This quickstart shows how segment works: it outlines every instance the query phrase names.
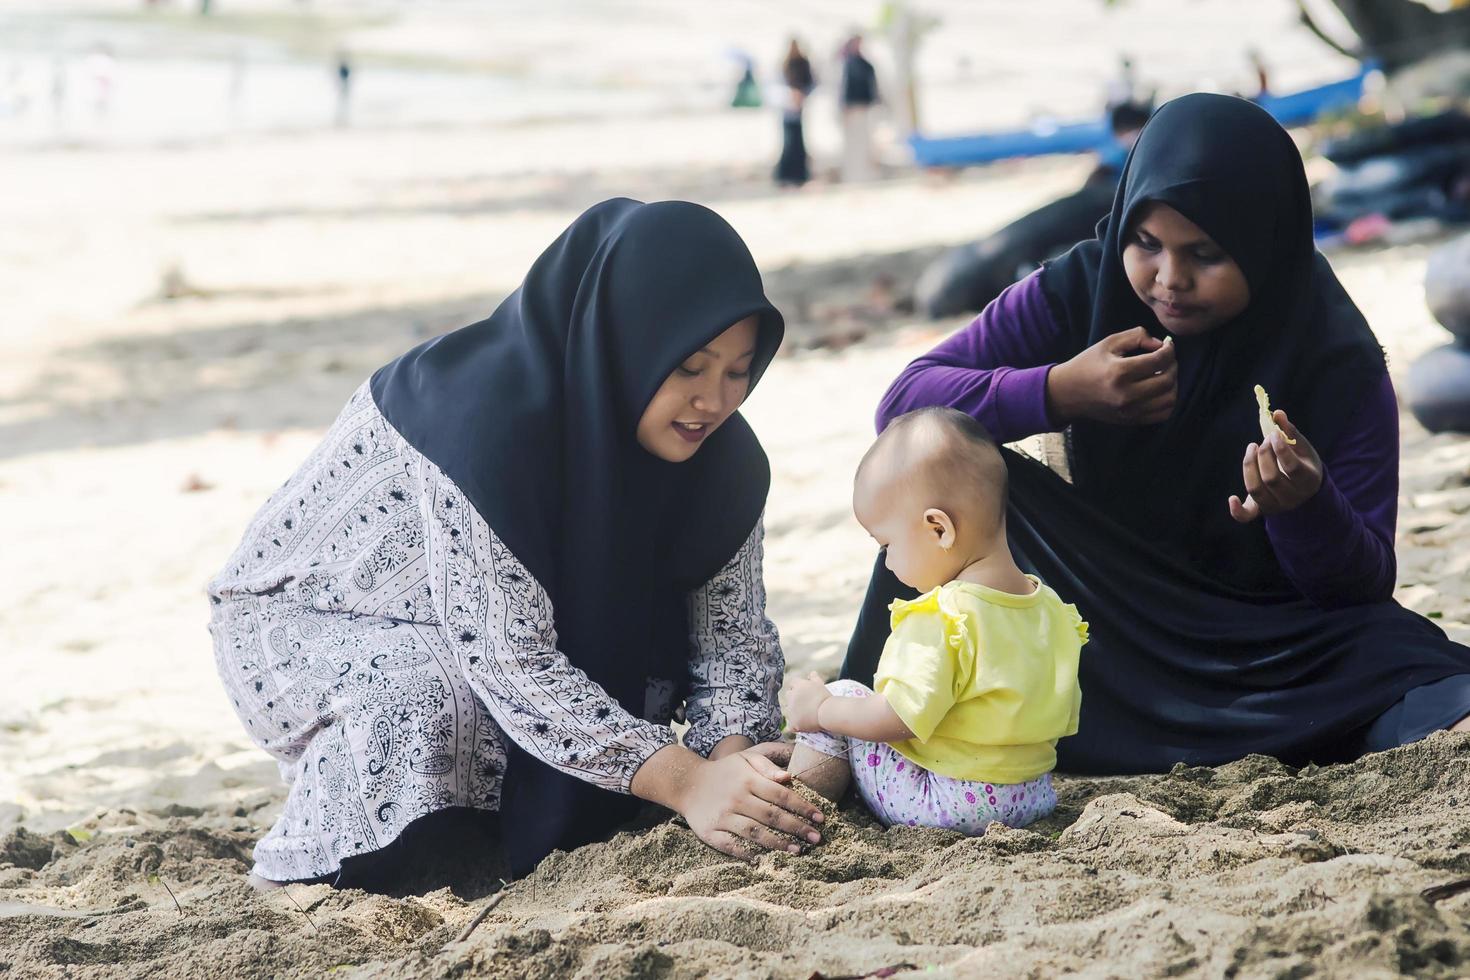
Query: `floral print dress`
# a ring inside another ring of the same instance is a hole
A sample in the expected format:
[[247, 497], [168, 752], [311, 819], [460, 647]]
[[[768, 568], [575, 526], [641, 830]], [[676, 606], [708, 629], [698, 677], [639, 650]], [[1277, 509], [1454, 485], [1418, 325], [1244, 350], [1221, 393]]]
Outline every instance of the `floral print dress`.
[[[344, 858], [384, 848], [418, 817], [453, 806], [497, 811], [508, 738], [543, 762], [606, 789], [627, 794], [634, 773], [653, 752], [677, 740], [673, 730], [629, 713], [558, 651], [554, 612], [547, 593], [480, 517], [461, 490], [387, 424], [363, 384], [308, 460], [261, 508], [223, 571], [208, 586], [216, 663], [228, 694], [254, 743], [274, 757], [290, 789], [283, 813], [255, 849], [255, 874], [274, 881], [298, 880], [335, 874]], [[737, 734], [759, 742], [779, 737], [778, 697], [784, 664], [776, 628], [766, 616], [762, 573], [763, 526], [758, 523], [745, 545], [713, 579], [688, 597], [690, 649], [685, 745], [705, 756], [723, 738]], [[645, 714], [668, 716], [672, 692], [650, 685]]]

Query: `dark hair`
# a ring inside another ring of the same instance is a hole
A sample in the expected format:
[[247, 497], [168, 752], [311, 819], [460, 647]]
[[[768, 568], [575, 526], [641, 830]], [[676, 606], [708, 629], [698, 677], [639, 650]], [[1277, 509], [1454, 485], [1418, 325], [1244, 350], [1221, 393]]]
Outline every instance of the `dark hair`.
[[1110, 130], [1114, 136], [1143, 129], [1151, 114], [1153, 108], [1148, 104], [1137, 102], [1123, 102], [1110, 108], [1108, 115]]

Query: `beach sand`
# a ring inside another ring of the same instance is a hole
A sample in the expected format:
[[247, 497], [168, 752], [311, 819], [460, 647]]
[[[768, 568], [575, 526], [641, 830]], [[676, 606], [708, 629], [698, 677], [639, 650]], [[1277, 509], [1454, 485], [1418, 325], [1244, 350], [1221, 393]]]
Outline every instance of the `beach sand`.
[[[773, 462], [765, 573], [790, 669], [835, 674], [873, 557], [871, 543], [849, 515], [850, 473], [869, 442], [876, 399], [904, 363], [962, 322], [919, 323], [893, 305], [927, 256], [992, 229], [1079, 183], [1088, 165], [1074, 158], [1009, 164], [942, 177], [897, 170], [879, 183], [777, 194], [767, 180], [778, 137], [774, 116], [682, 107], [673, 117], [638, 109], [591, 118], [275, 131], [163, 142], [137, 132], [5, 145], [0, 286], [7, 298], [7, 357], [0, 365], [0, 534], [8, 601], [0, 619], [0, 976], [51, 977], [505, 976], [796, 977], [869, 973], [904, 963], [942, 975], [1233, 976], [1460, 976], [1470, 972], [1470, 897], [1422, 898], [1423, 889], [1470, 876], [1469, 739], [1446, 735], [1344, 766], [1295, 771], [1263, 758], [1162, 776], [1058, 780], [1061, 808], [1047, 822], [970, 841], [938, 830], [882, 829], [851, 807], [834, 816], [828, 843], [808, 854], [734, 863], [666, 821], [548, 861], [513, 888], [464, 943], [451, 944], [500, 884], [476, 864], [457, 890], [396, 899], [301, 886], [259, 897], [243, 881], [250, 850], [284, 800], [275, 764], [248, 743], [213, 673], [202, 590], [258, 506], [306, 455], [347, 396], [374, 368], [425, 337], [486, 316], [540, 250], [583, 207], [609, 195], [691, 198], [717, 208], [746, 237], [791, 325], [786, 349], [746, 409]], [[1470, 438], [1427, 434], [1404, 412], [1398, 599], [1470, 641]], [[1385, 344], [1398, 382], [1415, 356], [1447, 339], [1422, 302], [1427, 242], [1334, 256], [1335, 267]], [[1050, 55], [1101, 78], [1110, 60], [1087, 47], [1092, 4]], [[1057, 3], [1008, 21], [999, 4], [980, 4], [1017, 44]], [[966, 75], [957, 67], [938, 88], [940, 118], [957, 118]], [[819, 172], [836, 157], [833, 126], [813, 122]], [[1218, 34], [1230, 4], [1192, 4]], [[405, 35], [450, 45], [432, 16]], [[827, 23], [835, 7], [798, 4], [807, 24]], [[997, 57], [997, 86], [1023, 70]], [[1329, 77], [1339, 65], [1326, 56], [1304, 69]], [[939, 5], [955, 24], [967, 23], [964, 5]], [[1139, 0], [1138, 19], [1170, 8]], [[528, 12], [525, 35], [546, 27]]]

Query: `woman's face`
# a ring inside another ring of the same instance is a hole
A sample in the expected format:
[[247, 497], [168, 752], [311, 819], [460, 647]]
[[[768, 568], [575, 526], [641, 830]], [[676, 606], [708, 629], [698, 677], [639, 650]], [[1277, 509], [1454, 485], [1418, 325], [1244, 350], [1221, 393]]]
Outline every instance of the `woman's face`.
[[1171, 334], [1186, 336], [1203, 334], [1237, 317], [1251, 301], [1248, 283], [1238, 264], [1199, 227], [1167, 204], [1146, 203], [1126, 236], [1122, 257], [1125, 272], [1137, 297], [1151, 309], [1161, 325]]
[[686, 359], [662, 384], [645, 409], [637, 428], [637, 441], [649, 453], [668, 462], [683, 462], [694, 455], [707, 437], [737, 410], [749, 392], [751, 367], [758, 337], [758, 318], [753, 315], [736, 323]]

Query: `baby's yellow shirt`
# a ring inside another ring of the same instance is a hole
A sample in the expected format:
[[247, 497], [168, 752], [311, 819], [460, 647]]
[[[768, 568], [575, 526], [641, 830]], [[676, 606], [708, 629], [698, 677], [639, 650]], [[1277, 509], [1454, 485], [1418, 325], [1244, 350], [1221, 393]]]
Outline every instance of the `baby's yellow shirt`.
[[890, 605], [892, 631], [876, 669], [875, 686], [915, 736], [893, 746], [907, 758], [933, 772], [958, 779], [1007, 784], [1027, 782], [1055, 768], [1057, 739], [1077, 732], [1080, 697], [1077, 662], [1089, 629], [1075, 608], [1030, 575], [1037, 588], [1029, 595], [1016, 595], [961, 580], [945, 584], [913, 600], [896, 600]]

